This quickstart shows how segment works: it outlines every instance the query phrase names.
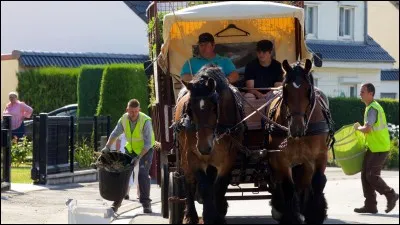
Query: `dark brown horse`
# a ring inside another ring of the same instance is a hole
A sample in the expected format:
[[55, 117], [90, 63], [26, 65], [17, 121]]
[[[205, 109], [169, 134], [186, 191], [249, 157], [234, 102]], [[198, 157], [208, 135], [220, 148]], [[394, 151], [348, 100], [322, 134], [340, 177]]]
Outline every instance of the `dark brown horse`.
[[282, 64], [286, 74], [280, 97], [273, 100], [267, 111], [270, 119], [288, 128], [287, 132], [277, 129], [270, 125], [267, 149], [281, 151], [271, 151], [268, 158], [271, 169], [274, 186], [271, 202], [273, 218], [284, 224], [289, 223], [311, 223], [322, 224], [327, 215], [327, 203], [323, 191], [327, 180], [324, 174], [327, 162], [329, 146], [333, 136], [332, 121], [329, 112], [327, 100], [321, 92], [314, 89], [313, 78], [310, 72], [312, 65], [311, 61], [307, 60], [304, 68], [298, 63], [292, 68], [286, 60]]
[[[201, 69], [190, 83], [183, 83], [188, 91], [183, 97], [178, 97], [175, 111], [174, 122], [178, 127], [176, 135], [179, 148], [180, 158], [180, 165], [183, 171], [185, 177], [186, 189], [186, 199], [185, 206], [184, 223], [198, 223], [199, 219], [195, 207], [194, 200], [196, 199], [203, 204], [203, 219], [204, 223], [225, 223], [225, 217], [228, 205], [225, 195], [226, 191], [231, 179], [230, 174], [235, 162], [238, 151], [243, 138], [244, 126], [235, 126], [242, 119], [243, 115], [236, 99], [235, 95], [240, 93], [228, 83], [222, 71], [218, 66], [208, 65]], [[221, 133], [234, 126], [238, 128], [219, 139]]]

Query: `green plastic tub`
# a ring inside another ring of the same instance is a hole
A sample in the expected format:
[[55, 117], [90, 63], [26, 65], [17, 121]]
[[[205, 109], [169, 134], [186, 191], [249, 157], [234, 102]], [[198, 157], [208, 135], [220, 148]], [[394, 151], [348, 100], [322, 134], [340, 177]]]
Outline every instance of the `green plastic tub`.
[[334, 134], [336, 141], [334, 145], [334, 149], [337, 163], [342, 168], [343, 172], [347, 175], [352, 175], [356, 174], [362, 170], [362, 166], [366, 151], [365, 144], [365, 137], [363, 133], [355, 130], [353, 124], [344, 126]]

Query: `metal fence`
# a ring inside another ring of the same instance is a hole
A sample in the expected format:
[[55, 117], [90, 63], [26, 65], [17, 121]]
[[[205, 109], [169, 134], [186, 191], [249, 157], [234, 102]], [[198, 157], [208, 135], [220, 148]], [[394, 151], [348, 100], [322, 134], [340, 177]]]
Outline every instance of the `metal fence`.
[[102, 135], [109, 137], [110, 133], [110, 116], [95, 117], [83, 117], [79, 118], [59, 116], [49, 116], [43, 113], [38, 116], [33, 116], [33, 156], [31, 173], [31, 177], [35, 183], [45, 184], [47, 175], [67, 171], [74, 172], [75, 162], [74, 157], [76, 144], [83, 144], [84, 142], [96, 151], [99, 151], [99, 141]]

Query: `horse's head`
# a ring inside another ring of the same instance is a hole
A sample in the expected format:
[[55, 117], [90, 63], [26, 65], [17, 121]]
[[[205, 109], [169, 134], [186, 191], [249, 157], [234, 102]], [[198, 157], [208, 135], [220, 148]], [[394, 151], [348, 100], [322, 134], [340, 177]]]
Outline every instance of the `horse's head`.
[[188, 113], [196, 127], [196, 132], [197, 142], [196, 147], [202, 154], [207, 155], [212, 151], [213, 145], [216, 130], [218, 122], [218, 94], [216, 90], [217, 84], [215, 80], [210, 77], [204, 74], [208, 72], [208, 68], [201, 69], [190, 83], [183, 83], [190, 92], [190, 96], [188, 108]]
[[305, 135], [307, 129], [312, 107], [314, 103], [315, 96], [314, 91], [313, 78], [310, 72], [312, 65], [311, 61], [307, 59], [304, 67], [301, 66], [299, 62], [292, 67], [289, 65], [287, 60], [284, 60], [282, 64], [286, 72], [285, 79], [283, 83], [283, 104], [285, 104], [287, 108], [287, 119], [289, 119], [289, 137], [301, 137]]

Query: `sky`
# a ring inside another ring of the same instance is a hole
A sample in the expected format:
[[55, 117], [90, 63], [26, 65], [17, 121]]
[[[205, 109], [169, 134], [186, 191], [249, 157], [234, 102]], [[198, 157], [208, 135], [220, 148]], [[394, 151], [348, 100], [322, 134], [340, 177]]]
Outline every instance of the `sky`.
[[126, 4], [121, 1], [92, 2], [86, 1], [50, 1], [46, 2], [42, 1], [34, 2], [19, 1], [15, 2], [5, 1], [1, 1], [1, 53], [4, 54], [10, 53], [14, 50], [23, 50], [53, 52], [87, 52], [110, 53], [137, 54], [148, 54], [147, 26]]

